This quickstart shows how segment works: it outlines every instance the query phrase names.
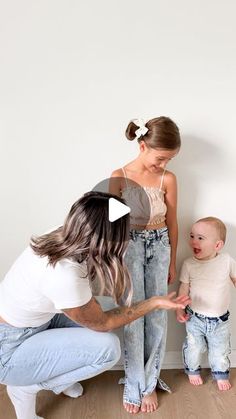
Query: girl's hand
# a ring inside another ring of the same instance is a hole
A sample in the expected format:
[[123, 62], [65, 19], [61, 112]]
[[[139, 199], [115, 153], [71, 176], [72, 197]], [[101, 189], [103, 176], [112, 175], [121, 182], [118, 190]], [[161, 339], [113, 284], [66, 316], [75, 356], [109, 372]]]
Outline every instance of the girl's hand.
[[176, 315], [177, 321], [181, 323], [185, 323], [189, 318], [189, 315], [182, 309], [177, 309], [176, 311]]
[[158, 300], [157, 303], [159, 309], [174, 310], [182, 309], [183, 310], [187, 305], [191, 304], [191, 300], [188, 295], [184, 295], [177, 297], [176, 296], [176, 292], [172, 292], [165, 296], [155, 297]]
[[170, 264], [169, 269], [168, 280], [168, 284], [170, 284], [174, 283], [174, 282], [176, 278], [176, 269], [175, 264]]

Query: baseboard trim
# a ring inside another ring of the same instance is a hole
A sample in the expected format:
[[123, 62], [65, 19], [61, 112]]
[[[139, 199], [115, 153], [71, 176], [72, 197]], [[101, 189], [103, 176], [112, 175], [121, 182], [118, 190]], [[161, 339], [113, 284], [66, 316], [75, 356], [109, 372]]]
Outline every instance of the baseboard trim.
[[[165, 356], [162, 369], [183, 369], [182, 355], [181, 351], [167, 351], [165, 355]], [[234, 368], [236, 367], [236, 349], [233, 349], [230, 355], [230, 359], [231, 367]], [[124, 370], [122, 358], [113, 368], [113, 370]], [[209, 366], [206, 353], [204, 356], [202, 362], [202, 368], [209, 368]]]

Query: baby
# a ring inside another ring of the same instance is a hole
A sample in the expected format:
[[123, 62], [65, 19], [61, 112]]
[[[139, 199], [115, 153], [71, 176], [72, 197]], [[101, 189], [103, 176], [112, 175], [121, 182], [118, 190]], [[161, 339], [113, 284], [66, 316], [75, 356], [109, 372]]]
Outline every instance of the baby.
[[185, 370], [191, 384], [195, 385], [199, 385], [203, 383], [200, 373], [201, 368], [200, 365], [202, 353], [208, 350], [208, 358], [213, 377], [217, 382], [219, 390], [228, 390], [232, 387], [229, 381], [229, 368], [230, 364], [228, 356], [230, 352], [229, 310], [230, 298], [230, 286], [231, 280], [236, 287], [236, 262], [228, 253], [219, 253], [224, 246], [226, 235], [226, 228], [223, 222], [217, 218], [213, 217], [209, 217], [198, 220], [193, 226], [190, 235], [190, 247], [192, 248], [193, 256], [185, 260], [181, 269], [179, 295], [190, 295], [191, 301], [191, 306], [187, 306], [185, 311], [181, 309], [177, 310], [177, 320], [182, 323], [186, 321], [186, 329], [187, 335], [183, 347], [183, 359]]

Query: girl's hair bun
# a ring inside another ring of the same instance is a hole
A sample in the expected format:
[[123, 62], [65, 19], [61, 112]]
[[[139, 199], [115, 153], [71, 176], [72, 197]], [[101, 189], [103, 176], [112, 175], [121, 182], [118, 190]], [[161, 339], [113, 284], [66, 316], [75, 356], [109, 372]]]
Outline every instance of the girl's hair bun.
[[129, 124], [126, 131], [126, 135], [129, 140], [133, 140], [135, 138], [139, 141], [146, 135], [149, 130], [144, 120], [140, 118], [138, 119], [132, 119]]
[[148, 147], [156, 149], [157, 148], [169, 149], [172, 150], [179, 149], [181, 145], [181, 140], [179, 131], [178, 127], [173, 120], [168, 117], [164, 116], [159, 116], [161, 117], [153, 118], [146, 122], [141, 119], [135, 119], [130, 121], [127, 127], [125, 134], [128, 140], [131, 141], [135, 139], [139, 142], [144, 141]]
[[126, 137], [129, 141], [133, 141], [136, 137], [135, 131], [139, 128], [138, 127], [133, 121], [130, 121], [126, 129], [125, 133]]

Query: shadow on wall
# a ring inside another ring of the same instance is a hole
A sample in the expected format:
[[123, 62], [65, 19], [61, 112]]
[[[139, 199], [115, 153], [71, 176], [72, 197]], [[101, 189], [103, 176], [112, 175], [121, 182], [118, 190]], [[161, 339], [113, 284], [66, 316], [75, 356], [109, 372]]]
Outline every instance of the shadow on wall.
[[[222, 181], [222, 173], [226, 174], [227, 168], [220, 148], [204, 139], [193, 136], [187, 135], [183, 137], [181, 150], [177, 158], [171, 164], [171, 169], [176, 174], [178, 183], [178, 210], [179, 232], [179, 256], [185, 258], [185, 255], [189, 253], [187, 241], [188, 237], [189, 229], [192, 224], [199, 216], [198, 208], [204, 207], [204, 204], [201, 200], [201, 188], [207, 186], [211, 187], [211, 176], [214, 183]], [[211, 215], [206, 213], [206, 216]]]
[[226, 241], [224, 248], [224, 251], [228, 252], [236, 261], [236, 226], [229, 223], [226, 223], [227, 232]]
[[[211, 176], [214, 184], [222, 181], [222, 173], [227, 177], [227, 169], [221, 149], [216, 145], [206, 139], [201, 138], [190, 135], [185, 135], [182, 140], [182, 146], [179, 154], [170, 165], [170, 170], [176, 174], [178, 185], [178, 214], [179, 234], [178, 257], [177, 270], [178, 270], [176, 283], [170, 287], [170, 291], [177, 290], [179, 286], [178, 277], [180, 268], [184, 259], [191, 255], [188, 244], [189, 232], [192, 223], [199, 218], [199, 210], [202, 214], [202, 208], [204, 208], [204, 204], [201, 199], [201, 188], [211, 187]], [[185, 336], [185, 326], [176, 322], [175, 313], [169, 313], [169, 329], [167, 345], [167, 350], [180, 350]], [[229, 231], [229, 235], [233, 234], [231, 226], [227, 226]], [[212, 211], [212, 214], [205, 214], [205, 216], [214, 215]], [[219, 193], [216, 189], [215, 193]]]
[[[224, 251], [228, 252], [235, 261], [236, 259], [236, 244], [235, 246], [236, 240], [235, 241], [236, 235], [236, 226], [228, 223], [226, 223], [227, 231], [226, 243], [225, 244]], [[236, 318], [236, 308], [235, 304], [236, 294], [236, 289], [235, 289], [232, 284], [231, 291], [231, 301], [230, 305], [231, 325], [231, 347], [232, 349], [236, 349], [236, 339], [234, 319]]]

